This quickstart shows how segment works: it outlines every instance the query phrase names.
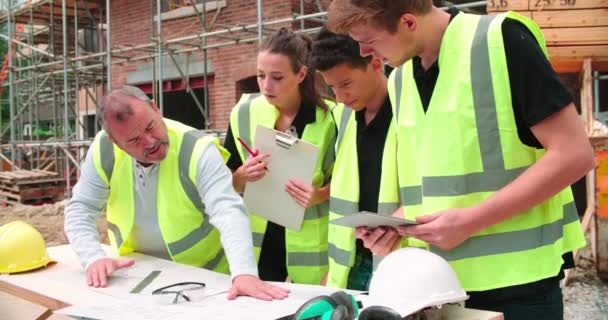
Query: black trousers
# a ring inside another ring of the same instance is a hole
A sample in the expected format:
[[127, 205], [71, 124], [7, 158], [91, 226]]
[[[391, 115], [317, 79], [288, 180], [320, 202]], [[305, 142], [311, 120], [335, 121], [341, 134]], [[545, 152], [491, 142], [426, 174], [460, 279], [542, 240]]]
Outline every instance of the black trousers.
[[503, 313], [505, 320], [563, 320], [563, 297], [561, 288], [559, 284], [559, 276], [554, 278], [546, 279], [536, 283], [520, 286], [513, 291], [513, 286], [501, 294], [492, 294], [488, 295], [483, 292], [470, 292], [470, 299], [465, 302], [465, 306], [468, 308], [494, 311]]

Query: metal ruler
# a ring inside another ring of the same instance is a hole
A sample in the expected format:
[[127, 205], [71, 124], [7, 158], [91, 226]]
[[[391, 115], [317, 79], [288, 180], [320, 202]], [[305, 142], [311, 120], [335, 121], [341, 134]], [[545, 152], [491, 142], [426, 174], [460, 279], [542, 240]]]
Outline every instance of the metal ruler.
[[141, 281], [129, 292], [133, 294], [139, 293], [151, 283], [161, 272], [160, 270], [156, 270], [151, 272]]

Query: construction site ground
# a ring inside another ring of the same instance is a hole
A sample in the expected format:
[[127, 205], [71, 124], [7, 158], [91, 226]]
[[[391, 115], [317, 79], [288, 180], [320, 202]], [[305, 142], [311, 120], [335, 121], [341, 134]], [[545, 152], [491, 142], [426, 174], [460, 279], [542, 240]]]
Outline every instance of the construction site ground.
[[[590, 248], [589, 244], [581, 253], [577, 263], [577, 267], [571, 276], [569, 283], [564, 289], [565, 319], [586, 320], [608, 320], [608, 282], [600, 280], [597, 276]], [[65, 202], [60, 202], [52, 205], [32, 206], [19, 205], [14, 207], [0, 208], [0, 225], [15, 220], [23, 220], [28, 222], [38, 229], [44, 236], [48, 246], [67, 244], [67, 239], [63, 231], [63, 213]], [[44, 308], [0, 292], [0, 320], [17, 320], [34, 319], [44, 312]], [[101, 233], [101, 238], [103, 242], [107, 243], [106, 225], [103, 216], [98, 221], [98, 227]], [[50, 320], [63, 320], [68, 318], [60, 315], [52, 315]]]

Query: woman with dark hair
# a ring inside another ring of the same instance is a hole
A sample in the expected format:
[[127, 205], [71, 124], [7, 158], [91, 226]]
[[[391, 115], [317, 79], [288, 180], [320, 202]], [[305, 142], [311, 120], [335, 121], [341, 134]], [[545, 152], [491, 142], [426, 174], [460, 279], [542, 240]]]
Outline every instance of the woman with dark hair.
[[257, 257], [260, 278], [269, 281], [285, 281], [288, 276], [294, 283], [319, 284], [328, 269], [327, 251], [329, 199], [329, 182], [334, 159], [335, 125], [329, 109], [334, 103], [321, 97], [315, 83], [315, 72], [309, 66], [312, 42], [307, 36], [293, 33], [283, 28], [268, 37], [262, 45], [257, 57], [257, 76], [260, 94], [244, 94], [232, 111], [225, 146], [231, 155], [227, 163], [233, 172], [233, 186], [239, 192], [243, 192], [246, 184], [264, 178], [267, 154], [251, 156], [237, 143], [237, 138], [244, 139], [247, 144], [252, 145], [256, 126], [260, 125], [296, 135], [301, 139], [319, 147], [319, 153], [312, 184], [292, 178], [285, 186], [285, 191], [301, 206], [306, 208], [304, 221], [300, 231], [289, 230], [251, 213], [254, 248]]

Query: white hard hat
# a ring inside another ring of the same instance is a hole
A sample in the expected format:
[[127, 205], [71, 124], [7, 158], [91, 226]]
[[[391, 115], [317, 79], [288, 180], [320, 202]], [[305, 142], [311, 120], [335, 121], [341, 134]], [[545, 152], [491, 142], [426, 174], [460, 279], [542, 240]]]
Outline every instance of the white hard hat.
[[430, 251], [410, 247], [397, 250], [388, 255], [381, 261], [373, 275], [369, 289], [369, 297], [367, 306], [384, 306], [394, 309], [403, 317], [407, 316], [427, 307], [450, 303], [460, 302], [469, 298], [462, 288], [454, 271], [446, 260]]

